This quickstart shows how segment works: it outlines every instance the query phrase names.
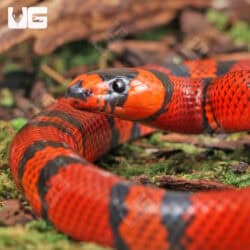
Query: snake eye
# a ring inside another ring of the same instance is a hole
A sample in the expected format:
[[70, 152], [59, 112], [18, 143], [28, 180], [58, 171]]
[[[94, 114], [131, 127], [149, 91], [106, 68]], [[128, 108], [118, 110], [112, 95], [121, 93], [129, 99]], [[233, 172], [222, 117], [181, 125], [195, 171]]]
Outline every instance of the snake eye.
[[126, 90], [126, 83], [121, 79], [115, 79], [111, 84], [113, 90], [116, 92], [121, 94], [122, 93]]

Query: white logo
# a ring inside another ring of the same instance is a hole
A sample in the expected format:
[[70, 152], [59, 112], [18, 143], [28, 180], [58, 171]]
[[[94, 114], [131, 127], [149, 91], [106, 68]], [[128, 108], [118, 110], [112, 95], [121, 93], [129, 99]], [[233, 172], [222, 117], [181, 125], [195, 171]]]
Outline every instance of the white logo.
[[47, 27], [48, 22], [47, 17], [47, 11], [48, 13], [47, 7], [22, 7], [22, 12], [18, 17], [13, 11], [13, 7], [8, 7], [8, 27], [11, 29], [27, 29], [25, 28], [34, 29], [46, 29]]

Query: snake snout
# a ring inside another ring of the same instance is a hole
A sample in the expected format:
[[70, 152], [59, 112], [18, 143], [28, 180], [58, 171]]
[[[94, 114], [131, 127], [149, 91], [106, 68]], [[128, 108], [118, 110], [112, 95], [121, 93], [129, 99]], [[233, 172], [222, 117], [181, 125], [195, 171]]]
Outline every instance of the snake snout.
[[92, 92], [90, 89], [84, 89], [82, 83], [82, 81], [80, 80], [78, 81], [69, 87], [66, 92], [66, 97], [77, 98], [85, 99], [90, 96], [91, 96]]

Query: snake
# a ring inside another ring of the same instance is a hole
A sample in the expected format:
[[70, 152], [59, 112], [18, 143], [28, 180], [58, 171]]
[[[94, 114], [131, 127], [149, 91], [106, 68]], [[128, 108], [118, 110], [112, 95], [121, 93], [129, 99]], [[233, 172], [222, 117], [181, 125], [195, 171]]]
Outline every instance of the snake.
[[227, 133], [250, 131], [250, 60], [218, 61], [211, 59], [201, 59], [182, 62], [178, 64], [170, 63], [163, 65], [144, 65], [139, 67], [102, 69], [82, 74], [69, 83], [66, 94], [33, 118], [17, 133], [10, 147], [9, 162], [11, 172], [16, 185], [37, 215], [51, 222], [54, 227], [61, 232], [78, 241], [91, 242], [121, 250], [220, 250], [224, 249], [245, 250], [250, 249], [250, 187], [219, 190], [191, 192], [170, 191], [153, 186], [134, 183], [96, 166], [94, 162], [113, 148], [123, 143], [151, 133], [158, 129], [188, 134], [215, 133]]

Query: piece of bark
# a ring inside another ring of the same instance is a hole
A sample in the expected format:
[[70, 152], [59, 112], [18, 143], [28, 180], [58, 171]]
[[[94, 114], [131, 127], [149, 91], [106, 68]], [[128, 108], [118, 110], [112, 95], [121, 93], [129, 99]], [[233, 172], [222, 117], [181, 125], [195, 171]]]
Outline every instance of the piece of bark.
[[31, 97], [31, 99], [37, 107], [44, 108], [45, 108], [54, 103], [55, 101], [55, 100], [51, 94], [49, 93], [48, 92], [44, 85], [45, 84], [41, 81], [36, 81], [32, 89], [30, 97]]
[[222, 54], [214, 55], [213, 58], [217, 60], [223, 61], [228, 60], [239, 60], [250, 59], [250, 53], [245, 51], [241, 52], [239, 52], [227, 54]]
[[180, 26], [182, 31], [187, 34], [195, 34], [203, 32], [203, 31], [211, 28], [212, 26], [209, 22], [205, 15], [197, 11], [196, 11], [188, 9], [186, 10], [184, 10], [180, 16]]
[[208, 20], [205, 15], [199, 12], [192, 10], [188, 10], [184, 10], [180, 18], [181, 29], [185, 34], [183, 42], [176, 46], [177, 51], [181, 54], [186, 58], [191, 59], [195, 59], [206, 56], [215, 54], [235, 51], [240, 50], [245, 48], [243, 47], [239, 47], [234, 44], [232, 38], [228, 34], [218, 31]]
[[34, 220], [36, 217], [31, 210], [30, 210], [26, 208], [21, 204], [19, 200], [11, 199], [13, 200], [6, 200], [1, 202], [2, 208], [1, 206], [0, 213], [0, 225], [9, 226], [15, 225], [18, 224], [25, 224], [30, 221]]
[[17, 91], [17, 92], [14, 93], [15, 102], [18, 109], [24, 112], [25, 116], [30, 118], [37, 114], [42, 110], [35, 105], [35, 104], [25, 97], [24, 96], [22, 92]]
[[184, 191], [190, 191], [194, 192], [196, 191], [217, 190], [232, 189], [233, 187], [234, 186], [227, 185], [216, 181], [204, 180], [192, 180], [181, 178], [180, 177], [165, 175], [167, 176], [161, 176], [156, 178], [156, 183], [162, 188], [173, 190]]
[[243, 136], [236, 140], [227, 140], [227, 136], [223, 139], [220, 135], [220, 138], [217, 137], [215, 140], [207, 142], [203, 141], [200, 140], [199, 137], [192, 135], [186, 135], [174, 133], [170, 133], [168, 134], [162, 135], [162, 140], [170, 142], [179, 143], [185, 143], [197, 146], [203, 148], [207, 148], [218, 149], [226, 151], [232, 151], [239, 147], [242, 147], [250, 144], [250, 137], [248, 134], [244, 134]]
[[148, 186], [155, 186], [155, 185], [150, 179], [147, 175], [141, 175], [139, 176], [135, 176], [131, 178], [131, 181], [136, 184], [142, 184]]
[[219, 190], [231, 189], [235, 188], [233, 186], [224, 184], [217, 181], [205, 180], [192, 180], [174, 176], [170, 175], [165, 175], [157, 177], [153, 183], [148, 176], [144, 175], [141, 175], [131, 178], [131, 181], [136, 184], [141, 184], [149, 186], [155, 186], [156, 184], [160, 187], [168, 190], [179, 191], [196, 192], [200, 191]]
[[[231, 54], [225, 54], [226, 52], [239, 51], [244, 49], [244, 45], [243, 48], [233, 44], [231, 38], [215, 29], [206, 19], [203, 14], [196, 11], [186, 10], [181, 16], [181, 25], [182, 29], [185, 33], [183, 41], [177, 41], [177, 38], [172, 35], [167, 35], [160, 40], [156, 41], [145, 41], [130, 39], [114, 41], [108, 44], [108, 48], [124, 65], [124, 62], [128, 66], [139, 66], [149, 64], [165, 65], [168, 63], [172, 63], [178, 58], [185, 60], [196, 59], [200, 59], [201, 57], [208, 56], [215, 59], [222, 60], [236, 60], [250, 58], [250, 53], [246, 52], [239, 52]], [[187, 21], [192, 18], [196, 19], [196, 22]], [[198, 22], [202, 23], [201, 26], [195, 23]]]
[[250, 172], [250, 165], [248, 163], [244, 162], [241, 162], [233, 164], [230, 166], [230, 169], [234, 172], [232, 173], [239, 174], [244, 174], [248, 172], [249, 174]]
[[10, 108], [5, 107], [1, 107], [0, 105], [0, 120], [8, 120], [12, 118], [12, 115], [10, 111]]
[[173, 61], [173, 58], [179, 55], [173, 51], [170, 47], [172, 44], [172, 39], [167, 39], [165, 38], [160, 41], [148, 41], [132, 40], [128, 40], [116, 41], [108, 45], [108, 49], [112, 52], [116, 54], [122, 61], [126, 63], [130, 66], [139, 66], [147, 64], [148, 65], [152, 64], [165, 65], [165, 64]]

